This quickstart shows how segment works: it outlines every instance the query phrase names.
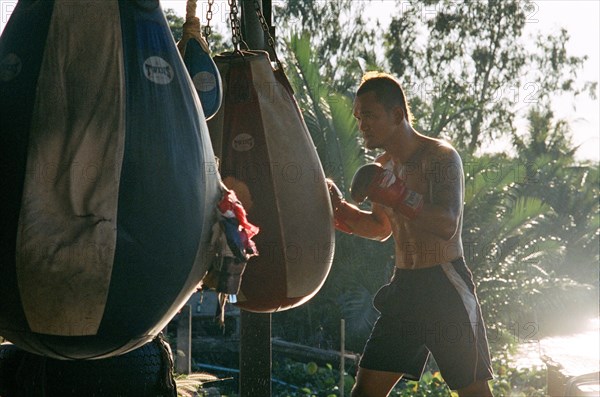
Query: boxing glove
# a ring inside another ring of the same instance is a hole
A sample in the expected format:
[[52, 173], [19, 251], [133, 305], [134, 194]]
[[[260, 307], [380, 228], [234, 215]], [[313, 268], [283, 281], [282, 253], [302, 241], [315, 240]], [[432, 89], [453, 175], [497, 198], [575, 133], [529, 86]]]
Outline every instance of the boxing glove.
[[422, 195], [407, 188], [405, 182], [401, 179], [395, 176], [393, 172], [382, 167], [378, 164], [373, 163], [364, 165], [358, 169], [353, 178], [351, 188], [351, 198], [358, 203], [362, 202], [367, 198], [374, 202], [396, 210], [410, 219], [415, 218], [421, 210], [423, 206], [423, 197]]
[[331, 179], [327, 178], [326, 180], [331, 201], [334, 213], [334, 224], [336, 229], [349, 234], [353, 234], [353, 229], [346, 223], [350, 220], [357, 220], [359, 217], [360, 211], [356, 208], [348, 204], [344, 198], [342, 193], [336, 185]]

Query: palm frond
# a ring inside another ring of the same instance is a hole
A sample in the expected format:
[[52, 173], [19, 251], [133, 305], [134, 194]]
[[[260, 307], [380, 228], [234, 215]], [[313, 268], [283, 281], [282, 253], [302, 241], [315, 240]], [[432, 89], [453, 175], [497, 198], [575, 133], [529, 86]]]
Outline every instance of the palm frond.
[[356, 124], [352, 115], [352, 105], [350, 99], [341, 94], [332, 91], [319, 72], [320, 67], [311, 48], [309, 36], [305, 33], [301, 35], [294, 33], [289, 40], [289, 55], [294, 66], [293, 71], [294, 76], [290, 81], [294, 84], [297, 97], [308, 128], [311, 135], [326, 174], [336, 180], [344, 190], [349, 186], [349, 182], [354, 172], [364, 161], [360, 145], [357, 136]]
[[369, 290], [359, 285], [357, 285], [339, 297], [342, 315], [346, 322], [348, 327], [353, 329], [353, 332], [360, 334], [368, 334], [372, 327], [377, 317], [377, 312], [372, 305], [372, 295]]

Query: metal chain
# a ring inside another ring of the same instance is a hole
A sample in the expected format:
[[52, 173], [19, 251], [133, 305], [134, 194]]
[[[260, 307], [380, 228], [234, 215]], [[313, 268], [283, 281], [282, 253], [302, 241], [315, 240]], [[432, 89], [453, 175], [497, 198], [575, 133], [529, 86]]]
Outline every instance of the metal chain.
[[214, 3], [214, 0], [208, 0], [208, 6], [206, 14], [206, 20], [207, 20], [206, 24], [203, 28], [203, 34], [207, 41], [212, 32], [212, 28], [210, 25], [213, 16], [212, 7]]
[[254, 6], [256, 14], [261, 25], [262, 29], [266, 34], [268, 39], [268, 43], [271, 48], [274, 48], [274, 40], [270, 33], [269, 28], [269, 27], [263, 14], [259, 3], [258, 0], [254, 0]]
[[276, 63], [282, 68], [281, 62], [279, 61], [275, 47], [275, 42], [273, 38], [270, 33], [268, 25], [261, 9], [261, 6], [258, 0], [254, 0], [254, 5], [255, 11], [261, 25], [262, 29], [267, 37], [267, 42], [272, 51], [275, 58]]
[[230, 8], [230, 21], [232, 33], [232, 42], [235, 50], [240, 52], [240, 43], [244, 42], [242, 41], [241, 25], [240, 20], [238, 16], [237, 0], [227, 0]]

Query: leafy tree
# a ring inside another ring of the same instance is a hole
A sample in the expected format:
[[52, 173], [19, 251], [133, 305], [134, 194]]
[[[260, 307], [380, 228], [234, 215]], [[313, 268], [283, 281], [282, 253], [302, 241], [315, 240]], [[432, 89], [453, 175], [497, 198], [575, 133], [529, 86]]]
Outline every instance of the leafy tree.
[[[548, 226], [558, 217], [555, 208], [541, 197], [540, 180], [548, 180], [549, 175], [540, 175], [535, 161], [544, 161], [548, 151], [556, 151], [554, 158], [567, 158], [573, 152], [568, 141], [560, 138], [568, 135], [564, 124], [559, 121], [546, 146], [522, 142], [522, 146], [532, 151], [539, 145], [544, 146], [528, 160], [503, 156], [465, 157], [466, 185], [464, 239], [467, 258], [479, 281], [479, 289], [489, 322], [498, 326], [523, 319], [529, 319], [541, 302], [550, 310], [556, 309], [558, 301], [582, 285], [558, 270], [557, 262], [564, 260], [565, 244]], [[371, 304], [371, 299], [377, 288], [388, 280], [393, 266], [393, 248], [391, 244], [383, 244], [340, 234], [332, 272], [320, 294], [304, 306], [305, 316], [290, 312], [277, 317], [281, 322], [295, 325], [286, 327], [295, 331], [302, 330], [302, 340], [311, 343], [311, 329], [320, 329], [319, 344], [325, 329], [336, 335], [339, 318], [345, 318], [349, 325], [349, 344], [359, 351], [376, 316]], [[348, 180], [358, 165], [366, 160], [366, 154], [360, 152], [357, 139], [351, 139], [356, 130], [349, 106], [344, 107], [336, 114], [331, 113], [327, 98], [337, 98], [328, 87], [326, 77], [319, 76], [308, 38], [293, 36], [288, 53], [295, 57], [288, 60], [290, 80], [296, 88], [296, 95], [321, 158], [329, 172], [344, 170], [336, 176], [342, 180]], [[530, 120], [532, 131], [542, 131], [545, 124], [532, 113]], [[537, 140], [549, 133], [536, 132]], [[556, 290], [566, 291], [564, 295], [556, 294]], [[326, 341], [331, 345], [336, 341]]]
[[[484, 136], [493, 137], [501, 131], [512, 130], [513, 115], [510, 109], [510, 99], [502, 96], [503, 90], [519, 86], [519, 71], [525, 62], [523, 47], [518, 41], [526, 22], [526, 16], [519, 1], [459, 2], [442, 0], [422, 2], [410, 7], [400, 3], [401, 11], [393, 20], [385, 42], [391, 70], [404, 78], [408, 74], [406, 83], [412, 92], [412, 104], [419, 128], [428, 135], [436, 137], [448, 137], [460, 148], [473, 152], [480, 144]], [[425, 43], [420, 45], [416, 37], [421, 37]], [[423, 37], [419, 35], [422, 30], [426, 32]]]
[[571, 284], [570, 280], [559, 280], [554, 276], [551, 263], [562, 254], [564, 246], [549, 234], [543, 225], [546, 218], [554, 216], [553, 208], [538, 198], [527, 196], [521, 186], [530, 182], [523, 167], [518, 161], [501, 155], [466, 159], [465, 164], [466, 181], [463, 238], [466, 258], [477, 280], [479, 297], [489, 324], [498, 326], [518, 322], [535, 311], [536, 297], [551, 292], [562, 283]]
[[178, 15], [175, 10], [171, 8], [164, 9], [164, 11], [169, 27], [173, 35], [175, 41], [177, 42], [182, 39], [183, 29], [183, 25], [186, 19]]
[[518, 154], [517, 158], [502, 155], [467, 158], [465, 162], [466, 180], [465, 214], [463, 238], [468, 259], [479, 283], [479, 293], [490, 323], [503, 324], [532, 321], [531, 326], [539, 327], [544, 316], [570, 311], [572, 319], [574, 309], [584, 307], [583, 302], [593, 303], [580, 311], [590, 315], [589, 307], [594, 305], [598, 275], [597, 271], [598, 255], [598, 165], [577, 164], [573, 156], [575, 149], [569, 140], [570, 134], [567, 123], [562, 120], [554, 121], [552, 112], [547, 108], [536, 107], [529, 110], [529, 133], [514, 134], [513, 138]]
[[321, 75], [329, 78], [328, 82], [337, 92], [344, 93], [354, 87], [363, 73], [363, 69], [372, 68], [377, 62], [377, 55], [375, 51], [377, 47], [378, 25], [370, 28], [370, 21], [365, 17], [364, 12], [366, 2], [359, 2], [348, 0], [329, 1], [315, 0], [305, 0], [303, 1], [290, 1], [275, 5], [275, 13], [276, 23], [279, 28], [279, 37], [286, 39], [292, 35], [306, 37], [310, 42], [310, 46], [318, 63], [318, 69]]
[[459, 149], [472, 153], [483, 144], [493, 139], [509, 135], [515, 131], [514, 122], [517, 115], [516, 105], [540, 103], [559, 93], [579, 94], [584, 91], [593, 92], [596, 84], [587, 82], [580, 87], [575, 82], [574, 77], [587, 57], [568, 56], [565, 47], [569, 37], [564, 30], [557, 35], [538, 36], [537, 49], [532, 52], [525, 48], [524, 28], [533, 10], [534, 3], [519, 0], [458, 2], [450, 0], [429, 0], [424, 2], [399, 4], [397, 16], [393, 18], [388, 33], [384, 34], [387, 60], [391, 71], [401, 77], [409, 92], [418, 129], [430, 136], [449, 138]]
[[551, 100], [556, 96], [569, 93], [575, 96], [586, 94], [593, 99], [597, 99], [598, 81], [587, 81], [578, 85], [576, 81], [577, 73], [588, 59], [587, 55], [579, 57], [572, 56], [567, 53], [566, 47], [570, 39], [568, 32], [563, 28], [556, 34], [538, 34], [535, 40], [536, 50], [529, 55], [529, 67], [530, 73], [526, 76], [532, 80], [533, 85], [536, 89], [534, 93], [533, 102], [536, 106], [548, 109], [550, 108]]
[[[597, 293], [599, 256], [598, 245], [600, 210], [598, 203], [599, 189], [599, 167], [597, 163], [579, 163], [575, 161], [574, 153], [577, 148], [571, 144], [569, 125], [563, 120], [555, 120], [552, 111], [547, 106], [532, 108], [529, 113], [529, 132], [512, 137], [519, 157], [531, 165], [531, 174], [533, 183], [523, 187], [524, 193], [537, 198], [553, 208], [554, 216], [544, 220], [543, 226], [547, 234], [553, 236], [554, 240], [563, 246], [563, 254], [552, 261], [552, 269], [558, 277], [567, 277], [580, 286], [583, 292], [587, 290], [587, 300], [580, 300], [575, 306], [579, 309], [585, 309], [588, 315], [590, 307], [581, 303], [598, 301], [589, 294]], [[555, 305], [545, 304], [546, 307], [568, 307], [562, 302], [557, 303], [554, 295]], [[597, 307], [594, 303], [590, 309], [597, 311]], [[573, 305], [568, 309], [573, 311]]]

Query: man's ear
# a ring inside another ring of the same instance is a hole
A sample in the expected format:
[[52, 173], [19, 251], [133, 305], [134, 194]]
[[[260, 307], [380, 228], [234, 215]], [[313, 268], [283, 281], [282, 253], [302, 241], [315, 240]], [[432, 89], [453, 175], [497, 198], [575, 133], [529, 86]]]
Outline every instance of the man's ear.
[[399, 124], [403, 121], [405, 117], [403, 109], [402, 110], [401, 106], [395, 106], [394, 109], [394, 121], [398, 124]]

